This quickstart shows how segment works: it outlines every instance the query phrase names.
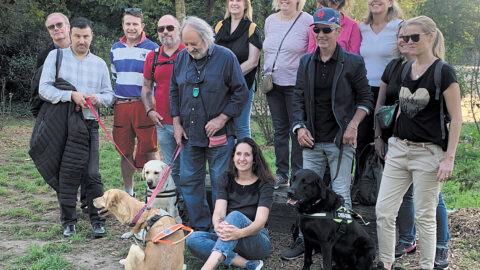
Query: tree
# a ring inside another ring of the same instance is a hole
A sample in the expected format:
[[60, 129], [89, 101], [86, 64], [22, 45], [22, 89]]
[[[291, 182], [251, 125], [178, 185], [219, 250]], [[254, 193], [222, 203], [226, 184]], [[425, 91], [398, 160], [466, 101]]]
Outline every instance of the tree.
[[175, 0], [176, 17], [181, 24], [186, 16], [185, 9], [185, 1], [183, 0]]

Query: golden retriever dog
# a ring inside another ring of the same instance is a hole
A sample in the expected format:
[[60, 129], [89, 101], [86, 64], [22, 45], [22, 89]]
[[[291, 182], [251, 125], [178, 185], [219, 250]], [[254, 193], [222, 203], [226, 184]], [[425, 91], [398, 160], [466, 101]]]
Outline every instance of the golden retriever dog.
[[[152, 203], [151, 206], [159, 209], [163, 209], [173, 216], [178, 223], [182, 223], [179, 213], [178, 209], [175, 204], [177, 199], [176, 192], [176, 186], [170, 173], [163, 185], [160, 189], [155, 199]], [[167, 164], [159, 160], [151, 160], [146, 163], [143, 168], [142, 175], [142, 179], [146, 181], [148, 187], [147, 196], [149, 198], [160, 181], [164, 171], [167, 167]]]
[[[164, 230], [176, 224], [175, 220], [169, 216], [164, 216], [157, 220], [145, 235], [145, 241], [146, 245], [144, 249], [136, 245], [132, 245], [129, 251], [125, 264], [125, 270], [179, 270], [183, 269], [184, 259], [184, 252], [185, 242], [183, 241], [175, 245], [171, 245], [160, 243], [156, 244], [152, 242], [153, 237]], [[94, 199], [94, 206], [99, 209], [99, 213], [105, 215], [112, 214], [123, 224], [129, 224], [135, 217], [144, 204], [132, 197], [122, 190], [112, 189], [105, 192], [103, 196]], [[161, 210], [153, 208], [144, 211], [140, 218], [134, 227], [130, 231], [135, 234], [148, 226], [147, 222], [156, 215], [161, 215]], [[181, 240], [184, 236], [183, 231], [178, 231], [168, 236], [165, 240], [174, 241]]]

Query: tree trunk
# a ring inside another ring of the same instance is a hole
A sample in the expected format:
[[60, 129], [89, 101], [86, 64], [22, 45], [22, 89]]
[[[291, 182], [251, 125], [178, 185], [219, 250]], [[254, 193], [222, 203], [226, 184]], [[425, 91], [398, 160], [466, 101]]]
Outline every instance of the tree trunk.
[[180, 23], [181, 24], [186, 16], [185, 5], [185, 1], [183, 0], [175, 0], [176, 17]]

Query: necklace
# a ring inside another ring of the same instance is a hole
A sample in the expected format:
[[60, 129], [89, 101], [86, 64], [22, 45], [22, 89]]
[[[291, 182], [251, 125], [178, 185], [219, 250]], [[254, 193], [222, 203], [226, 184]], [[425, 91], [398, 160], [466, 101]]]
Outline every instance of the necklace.
[[412, 66], [412, 71], [416, 81], [421, 75], [423, 75], [426, 70], [430, 67], [433, 62], [432, 62], [422, 67], [419, 67], [418, 64], [414, 66]]

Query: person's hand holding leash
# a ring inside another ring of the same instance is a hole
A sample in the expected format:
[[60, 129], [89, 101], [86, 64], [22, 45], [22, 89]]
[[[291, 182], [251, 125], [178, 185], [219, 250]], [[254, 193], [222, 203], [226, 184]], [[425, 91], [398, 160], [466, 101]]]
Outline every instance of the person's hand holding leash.
[[87, 108], [86, 103], [86, 101], [87, 95], [84, 93], [76, 91], [72, 91], [71, 96], [71, 100], [81, 107], [82, 108]]
[[93, 104], [91, 105], [95, 105], [97, 104], [99, 100], [97, 96], [94, 94], [90, 94], [85, 97], [89, 100], [91, 100], [89, 101]]

